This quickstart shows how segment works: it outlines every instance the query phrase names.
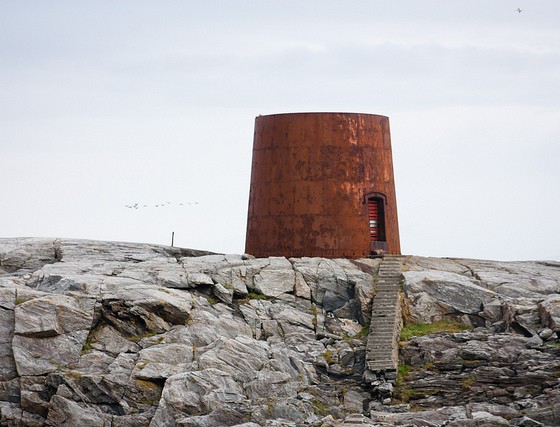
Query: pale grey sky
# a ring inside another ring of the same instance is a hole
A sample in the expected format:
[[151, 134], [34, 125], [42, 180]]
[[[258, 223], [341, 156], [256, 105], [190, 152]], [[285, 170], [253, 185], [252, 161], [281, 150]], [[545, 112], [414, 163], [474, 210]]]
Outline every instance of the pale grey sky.
[[[0, 237], [37, 236], [102, 239], [169, 244], [174, 230], [176, 245], [225, 252], [242, 253], [244, 244], [254, 119], [259, 114], [310, 111], [337, 111], [381, 114], [390, 116], [402, 249], [407, 254], [516, 260], [529, 259], [560, 259], [560, 189], [560, 2], [556, 0], [456, 0], [334, 1], [330, 0], [80, 1], [0, 1]], [[149, 207], [134, 209], [124, 207], [136, 203]]]

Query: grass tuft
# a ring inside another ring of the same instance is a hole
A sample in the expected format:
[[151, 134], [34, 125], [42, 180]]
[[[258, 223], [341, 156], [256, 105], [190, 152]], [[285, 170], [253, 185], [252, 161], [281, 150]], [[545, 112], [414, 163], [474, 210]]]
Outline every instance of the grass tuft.
[[410, 323], [404, 326], [400, 336], [401, 340], [409, 340], [413, 337], [417, 337], [427, 335], [438, 332], [456, 333], [471, 329], [471, 327], [456, 321], [440, 320], [429, 324], [415, 323]]

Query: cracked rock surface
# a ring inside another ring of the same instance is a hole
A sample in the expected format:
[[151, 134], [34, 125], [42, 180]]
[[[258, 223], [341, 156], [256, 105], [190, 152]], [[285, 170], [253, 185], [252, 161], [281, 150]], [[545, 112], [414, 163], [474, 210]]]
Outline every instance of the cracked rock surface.
[[405, 262], [403, 287], [408, 321], [429, 323], [439, 319], [459, 320], [474, 329], [456, 334], [441, 332], [403, 342], [401, 358], [408, 371], [398, 378], [393, 398], [379, 403], [362, 379], [368, 326], [380, 260], [254, 258], [247, 255], [227, 255], [145, 244], [58, 239], [0, 239], [0, 426], [257, 426], [446, 425], [450, 426], [501, 425], [560, 425], [559, 363], [560, 295], [560, 263], [551, 262], [512, 263], [409, 257]]

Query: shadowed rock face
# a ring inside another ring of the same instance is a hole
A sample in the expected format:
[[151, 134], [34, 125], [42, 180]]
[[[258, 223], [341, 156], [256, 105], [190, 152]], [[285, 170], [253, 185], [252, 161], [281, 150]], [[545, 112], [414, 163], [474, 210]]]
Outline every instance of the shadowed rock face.
[[408, 370], [396, 383], [392, 401], [380, 402], [362, 382], [366, 339], [364, 326], [368, 325], [379, 260], [336, 260], [316, 258], [255, 258], [141, 244], [45, 239], [0, 239], [0, 425], [100, 426], [331, 425], [455, 425], [560, 425], [558, 327], [560, 320], [560, 263], [551, 262], [508, 263], [410, 257], [403, 268], [407, 319], [425, 323], [441, 319], [457, 319], [477, 329], [457, 334], [439, 333], [413, 339], [402, 345], [401, 358]]

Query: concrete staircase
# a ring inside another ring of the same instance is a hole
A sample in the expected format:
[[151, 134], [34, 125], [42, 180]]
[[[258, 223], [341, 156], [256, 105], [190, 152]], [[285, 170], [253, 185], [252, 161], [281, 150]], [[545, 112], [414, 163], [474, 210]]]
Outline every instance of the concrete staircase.
[[370, 382], [381, 375], [388, 381], [396, 379], [396, 374], [398, 362], [398, 343], [402, 322], [400, 306], [400, 296], [402, 268], [405, 258], [401, 256], [384, 256], [379, 268], [378, 279], [374, 286], [376, 291], [373, 301], [371, 321], [366, 350], [366, 371], [364, 378], [366, 382]]

